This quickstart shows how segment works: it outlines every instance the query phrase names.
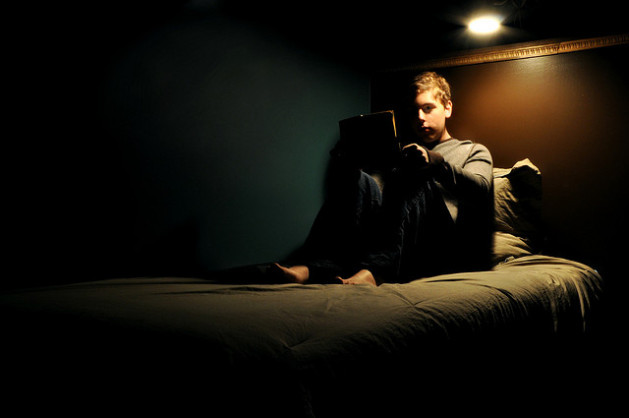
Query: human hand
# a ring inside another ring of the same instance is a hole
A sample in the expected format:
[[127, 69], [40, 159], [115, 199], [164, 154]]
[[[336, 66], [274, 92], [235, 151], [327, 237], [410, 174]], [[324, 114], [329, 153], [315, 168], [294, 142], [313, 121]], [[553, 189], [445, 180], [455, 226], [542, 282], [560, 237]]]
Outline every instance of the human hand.
[[412, 163], [416, 163], [420, 166], [424, 166], [430, 162], [430, 158], [428, 152], [425, 148], [420, 146], [416, 143], [411, 143], [403, 147], [402, 150], [403, 157], [408, 161]]

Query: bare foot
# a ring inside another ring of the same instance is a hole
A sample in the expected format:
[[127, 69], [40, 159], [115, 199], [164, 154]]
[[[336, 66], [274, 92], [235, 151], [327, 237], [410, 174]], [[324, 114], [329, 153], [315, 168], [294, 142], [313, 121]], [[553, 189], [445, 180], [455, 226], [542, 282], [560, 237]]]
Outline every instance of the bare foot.
[[308, 281], [309, 277], [309, 267], [302, 265], [298, 265], [290, 267], [285, 267], [275, 262], [271, 267], [271, 273], [279, 277], [280, 281], [288, 283], [296, 283], [303, 284]]
[[353, 285], [361, 284], [365, 284], [375, 286], [377, 286], [377, 283], [372, 273], [368, 269], [364, 269], [359, 271], [348, 279], [344, 279], [340, 277], [336, 277], [344, 284]]

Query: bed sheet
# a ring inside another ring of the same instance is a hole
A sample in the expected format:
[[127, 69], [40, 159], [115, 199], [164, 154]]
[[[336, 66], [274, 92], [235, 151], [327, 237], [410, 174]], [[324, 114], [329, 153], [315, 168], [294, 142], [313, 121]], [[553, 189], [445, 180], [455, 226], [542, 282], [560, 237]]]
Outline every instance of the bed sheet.
[[[581, 335], [588, 332], [604, 289], [601, 277], [592, 268], [570, 260], [539, 255], [524, 257], [500, 264], [490, 271], [441, 275], [402, 284], [384, 284], [380, 286], [229, 284], [189, 278], [141, 278], [115, 279], [9, 292], [0, 295], [0, 311], [5, 319], [5, 346], [15, 346], [18, 353], [31, 351], [30, 358], [41, 356], [47, 364], [61, 353], [83, 353], [79, 360], [86, 365], [117, 353], [126, 357], [125, 368], [149, 357], [148, 369], [161, 369], [167, 363], [200, 369], [210, 367], [211, 375], [232, 388], [259, 387], [273, 374], [286, 384], [286, 393], [298, 390], [299, 408], [310, 406], [319, 392], [331, 390], [331, 381], [352, 374], [366, 380], [378, 370], [389, 370], [410, 367], [419, 358], [423, 364], [431, 349], [449, 344], [459, 350], [471, 341], [494, 341], [514, 337], [519, 340], [556, 335]], [[236, 378], [228, 385], [224, 375], [233, 374]], [[71, 356], [64, 356], [64, 362], [73, 361]], [[357, 370], [368, 370], [363, 376]]]
[[[76, 315], [96, 322], [123, 323], [128, 327], [146, 328], [188, 335], [206, 341], [220, 340], [228, 346], [232, 337], [241, 347], [251, 345], [270, 352], [282, 348], [297, 348], [304, 352], [326, 340], [349, 339], [375, 341], [373, 336], [382, 330], [384, 335], [409, 332], [433, 338], [455, 338], [463, 332], [495, 329], [514, 320], [539, 320], [539, 330], [544, 332], [585, 331], [589, 325], [589, 313], [602, 293], [602, 280], [596, 271], [581, 263], [559, 258], [538, 255], [525, 257], [500, 264], [490, 271], [457, 273], [426, 278], [402, 284], [385, 284], [378, 287], [330, 285], [269, 285], [216, 283], [202, 279], [186, 278], [125, 278], [13, 291], [0, 295], [0, 307], [25, 313]], [[382, 343], [386, 345], [390, 338], [384, 338]]]

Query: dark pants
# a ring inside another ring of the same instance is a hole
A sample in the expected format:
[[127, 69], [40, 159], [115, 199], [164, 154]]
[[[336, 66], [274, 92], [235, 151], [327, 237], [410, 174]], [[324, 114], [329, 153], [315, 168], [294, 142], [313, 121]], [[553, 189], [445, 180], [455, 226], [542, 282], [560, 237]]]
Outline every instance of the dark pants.
[[333, 170], [327, 198], [318, 214], [303, 248], [295, 259], [289, 260], [291, 264], [304, 264], [309, 267], [312, 281], [327, 283], [334, 282], [336, 276], [347, 278], [361, 269], [369, 269], [379, 281], [407, 281], [455, 270], [448, 243], [456, 239], [457, 231], [439, 191], [431, 178], [420, 174], [411, 176], [398, 172], [388, 175], [382, 194], [373, 177], [359, 170], [338, 167]]

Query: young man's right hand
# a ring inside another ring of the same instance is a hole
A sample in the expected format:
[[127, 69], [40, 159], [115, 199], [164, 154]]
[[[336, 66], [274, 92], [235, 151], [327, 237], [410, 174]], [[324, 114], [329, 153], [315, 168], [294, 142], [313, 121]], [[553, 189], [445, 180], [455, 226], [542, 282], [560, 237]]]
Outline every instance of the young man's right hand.
[[404, 159], [406, 163], [418, 168], [424, 167], [426, 165], [430, 163], [430, 158], [428, 152], [425, 148], [421, 146], [416, 143], [412, 143], [407, 145], [402, 148], [402, 154]]

